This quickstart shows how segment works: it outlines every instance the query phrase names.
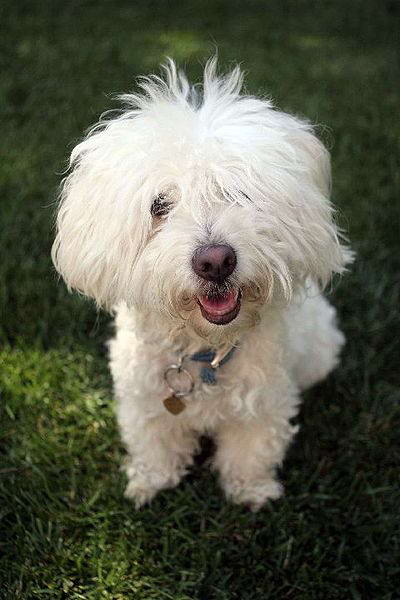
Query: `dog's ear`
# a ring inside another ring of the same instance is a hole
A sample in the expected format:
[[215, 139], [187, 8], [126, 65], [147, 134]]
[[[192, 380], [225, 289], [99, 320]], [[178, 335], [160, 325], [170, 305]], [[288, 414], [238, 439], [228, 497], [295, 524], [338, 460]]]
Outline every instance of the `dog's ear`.
[[[57, 220], [57, 232], [52, 251], [54, 265], [69, 287], [95, 299], [98, 305], [108, 308], [125, 297], [130, 287], [133, 272], [146, 227], [140, 206], [140, 182], [135, 175], [138, 170], [132, 162], [141, 151], [132, 137], [132, 125], [127, 120], [113, 126], [95, 131], [73, 150], [71, 158], [71, 174], [62, 182]], [[136, 152], [131, 152], [132, 146]]]
[[335, 222], [335, 210], [330, 202], [331, 188], [331, 175], [330, 154], [315, 134], [312, 128], [308, 123], [292, 117], [291, 121], [292, 127], [288, 135], [288, 140], [292, 148], [294, 161], [293, 168], [293, 174], [296, 189], [293, 195], [290, 208], [290, 218], [295, 224], [292, 230], [293, 240], [291, 262], [294, 266], [294, 270], [303, 278], [311, 277], [323, 287], [328, 283], [334, 273], [342, 273], [353, 259], [353, 254], [345, 244], [345, 240]]

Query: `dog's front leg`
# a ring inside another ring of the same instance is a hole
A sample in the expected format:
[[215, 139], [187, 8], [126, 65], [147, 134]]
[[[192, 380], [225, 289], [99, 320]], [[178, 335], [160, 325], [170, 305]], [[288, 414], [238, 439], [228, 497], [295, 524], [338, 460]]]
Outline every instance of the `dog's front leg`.
[[257, 510], [269, 499], [278, 499], [283, 492], [282, 486], [275, 478], [276, 467], [282, 462], [285, 451], [297, 428], [292, 426], [287, 419], [271, 419], [265, 418], [228, 421], [221, 424], [216, 433], [217, 450], [213, 466], [219, 471], [222, 486], [228, 499], [234, 502], [247, 504], [253, 511]]
[[146, 421], [138, 420], [133, 428], [122, 427], [122, 434], [129, 454], [126, 459], [124, 468], [128, 477], [128, 483], [125, 494], [129, 498], [133, 500], [137, 508], [150, 501], [156, 494], [160, 490], [176, 486], [193, 460], [193, 455], [198, 445], [198, 440], [196, 434], [183, 426], [177, 418], [167, 415], [153, 418]]

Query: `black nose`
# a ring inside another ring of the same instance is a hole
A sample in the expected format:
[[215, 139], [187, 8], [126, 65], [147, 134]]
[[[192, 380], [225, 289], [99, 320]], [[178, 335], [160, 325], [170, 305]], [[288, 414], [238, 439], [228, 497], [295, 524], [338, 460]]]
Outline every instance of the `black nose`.
[[234, 271], [237, 263], [236, 254], [231, 246], [222, 244], [213, 244], [200, 247], [195, 252], [192, 259], [192, 264], [194, 272], [200, 277], [206, 280], [221, 283]]

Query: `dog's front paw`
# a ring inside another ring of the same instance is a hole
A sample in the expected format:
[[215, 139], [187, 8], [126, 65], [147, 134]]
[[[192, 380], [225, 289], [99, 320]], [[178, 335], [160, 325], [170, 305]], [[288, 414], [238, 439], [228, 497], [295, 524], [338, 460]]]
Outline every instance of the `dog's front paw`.
[[143, 481], [131, 480], [128, 484], [125, 491], [125, 497], [133, 501], [135, 506], [137, 510], [152, 500], [159, 490], [159, 488], [150, 485], [146, 485]]
[[278, 482], [271, 478], [254, 481], [245, 481], [242, 479], [231, 479], [222, 481], [222, 485], [226, 495], [229, 500], [236, 504], [243, 504], [249, 507], [252, 512], [256, 512], [269, 500], [275, 500], [282, 496], [283, 492], [283, 486]]
[[128, 477], [128, 484], [125, 492], [125, 496], [133, 501], [136, 509], [140, 508], [144, 505], [150, 502], [159, 491], [174, 487], [178, 484], [181, 478], [186, 472], [183, 467], [168, 470], [160, 471], [156, 469], [152, 469], [142, 463], [137, 463], [127, 460], [123, 467]]

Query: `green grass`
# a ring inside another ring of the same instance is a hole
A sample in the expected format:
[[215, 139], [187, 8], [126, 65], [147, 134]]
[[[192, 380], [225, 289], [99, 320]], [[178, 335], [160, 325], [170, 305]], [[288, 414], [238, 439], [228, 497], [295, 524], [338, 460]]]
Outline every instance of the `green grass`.
[[[2, 157], [0, 163], [1, 392], [0, 539], [0, 599], [155, 599], [159, 600], [342, 599], [398, 599], [399, 555], [399, 317], [399, 74], [395, 41], [400, 11], [397, 1], [288, 1], [188, 0], [184, 3], [161, 1], [18, 1], [2, 2], [0, 44], [2, 67], [0, 86]], [[348, 341], [340, 368], [324, 383], [306, 395], [300, 418], [302, 428], [281, 473], [287, 492], [284, 499], [255, 514], [227, 504], [208, 469], [198, 465], [179, 488], [160, 494], [151, 506], [137, 513], [123, 497], [124, 475], [118, 470], [123, 454], [115, 424], [104, 342], [112, 333], [107, 315], [98, 315], [89, 301], [68, 294], [52, 269], [49, 255], [53, 234], [53, 201], [69, 152], [85, 128], [105, 109], [118, 106], [109, 94], [133, 89], [134, 76], [154, 70], [167, 54], [177, 59], [195, 79], [217, 44], [224, 68], [239, 60], [247, 71], [247, 90], [271, 94], [281, 107], [321, 123], [321, 134], [332, 150], [335, 201], [359, 257], [352, 270], [332, 291]]]

